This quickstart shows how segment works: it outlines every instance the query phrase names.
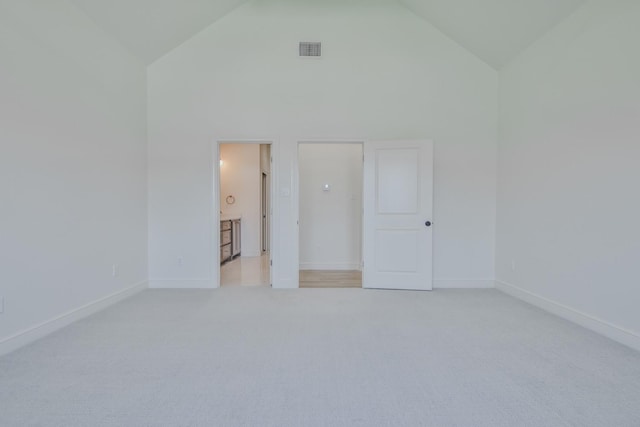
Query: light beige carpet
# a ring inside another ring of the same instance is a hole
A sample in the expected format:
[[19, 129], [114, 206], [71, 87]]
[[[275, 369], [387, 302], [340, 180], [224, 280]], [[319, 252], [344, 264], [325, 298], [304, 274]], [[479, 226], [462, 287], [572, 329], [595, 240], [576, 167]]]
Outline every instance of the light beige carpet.
[[0, 426], [267, 426], [321, 426], [546, 427], [553, 426], [608, 427], [640, 427], [640, 353], [494, 290], [441, 290], [430, 292], [373, 291], [360, 289], [281, 289], [230, 287], [216, 290], [148, 290], [28, 346], [0, 358]]

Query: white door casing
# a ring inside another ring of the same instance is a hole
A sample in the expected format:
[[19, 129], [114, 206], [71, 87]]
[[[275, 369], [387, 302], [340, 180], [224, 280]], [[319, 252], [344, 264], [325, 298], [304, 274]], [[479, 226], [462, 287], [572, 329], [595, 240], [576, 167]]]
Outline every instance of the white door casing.
[[378, 289], [432, 290], [432, 282], [433, 142], [425, 140], [414, 141], [369, 141], [364, 144], [363, 217], [363, 288]]

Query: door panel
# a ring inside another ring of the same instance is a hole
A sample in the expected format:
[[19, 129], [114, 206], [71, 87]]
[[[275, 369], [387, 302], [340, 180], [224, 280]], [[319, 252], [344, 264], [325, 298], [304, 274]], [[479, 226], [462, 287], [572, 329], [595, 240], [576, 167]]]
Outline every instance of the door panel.
[[364, 178], [364, 232], [363, 241], [364, 251], [363, 288], [428, 290], [432, 290], [432, 248], [433, 146], [430, 141], [386, 141], [365, 143]]
[[414, 273], [418, 271], [418, 261], [417, 252], [419, 249], [419, 233], [414, 230], [377, 230], [375, 243], [376, 253], [376, 266], [378, 271], [390, 273], [395, 272], [409, 272]]
[[416, 213], [419, 201], [418, 194], [418, 159], [419, 151], [415, 149], [384, 149], [376, 151], [377, 161], [377, 176], [378, 196], [377, 211], [381, 214], [399, 214]]

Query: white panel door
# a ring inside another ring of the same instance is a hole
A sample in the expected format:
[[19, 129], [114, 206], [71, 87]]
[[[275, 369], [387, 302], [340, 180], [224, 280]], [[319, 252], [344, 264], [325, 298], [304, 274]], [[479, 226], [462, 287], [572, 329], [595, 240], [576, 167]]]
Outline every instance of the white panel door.
[[388, 289], [432, 290], [432, 227], [433, 181], [433, 145], [431, 141], [385, 141], [383, 142], [365, 142], [364, 147], [364, 174], [363, 203], [364, 207], [363, 244], [363, 288]]

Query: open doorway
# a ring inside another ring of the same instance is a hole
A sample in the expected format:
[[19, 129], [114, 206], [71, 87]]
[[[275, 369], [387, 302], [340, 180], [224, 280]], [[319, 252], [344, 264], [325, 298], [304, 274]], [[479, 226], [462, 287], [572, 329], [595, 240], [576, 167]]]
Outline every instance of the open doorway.
[[220, 286], [271, 286], [270, 233], [271, 144], [262, 143], [219, 143], [219, 175], [220, 217], [219, 231], [220, 235]]
[[299, 197], [299, 282], [301, 288], [335, 288], [362, 287], [362, 237], [363, 147], [362, 143], [337, 143], [305, 142], [298, 145]]

